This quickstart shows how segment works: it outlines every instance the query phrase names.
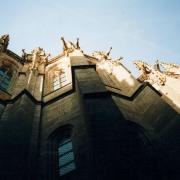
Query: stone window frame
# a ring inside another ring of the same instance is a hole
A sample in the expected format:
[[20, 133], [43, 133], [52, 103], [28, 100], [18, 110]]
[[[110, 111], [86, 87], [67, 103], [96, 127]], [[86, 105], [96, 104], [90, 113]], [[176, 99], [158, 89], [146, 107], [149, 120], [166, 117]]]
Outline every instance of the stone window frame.
[[60, 71], [58, 74], [56, 73], [53, 78], [53, 91], [55, 91], [63, 87], [65, 82], [67, 81], [66, 76], [66, 75], [65, 71]]
[[61, 126], [53, 131], [49, 137], [48, 140], [48, 159], [47, 163], [48, 169], [48, 174], [50, 175], [51, 179], [57, 179], [67, 175], [70, 174], [76, 170], [76, 160], [74, 150], [74, 148], [72, 148], [74, 158], [73, 161], [75, 164], [75, 168], [68, 172], [64, 174], [60, 175], [59, 159], [58, 150], [58, 146], [60, 142], [64, 139], [70, 138], [72, 142], [72, 146], [74, 147], [73, 138], [73, 125], [69, 124], [68, 124]]
[[12, 65], [9, 63], [5, 63], [3, 66], [3, 63], [0, 67], [0, 88], [2, 88], [4, 90], [8, 90], [10, 88], [13, 77], [14, 72], [13, 69]]
[[8, 76], [7, 73], [7, 71], [3, 71], [0, 67], [0, 87], [5, 90], [9, 90], [8, 89], [10, 85], [12, 76]]
[[66, 137], [62, 139], [61, 139], [58, 144], [57, 152], [58, 154], [58, 162], [59, 172], [59, 176], [62, 176], [67, 174], [76, 169], [75, 158], [73, 148], [72, 138], [70, 137]]
[[[18, 74], [18, 70], [19, 68], [18, 63], [13, 61], [13, 60], [5, 58], [2, 58], [2, 61], [0, 61], [0, 66], [1, 72], [3, 68], [5, 73], [1, 73], [0, 84], [0, 89], [4, 90], [8, 92], [11, 91], [16, 81]], [[8, 86], [5, 88], [2, 87], [1, 84], [4, 80], [4, 77], [6, 77], [9, 76], [10, 78], [9, 83], [8, 81]]]

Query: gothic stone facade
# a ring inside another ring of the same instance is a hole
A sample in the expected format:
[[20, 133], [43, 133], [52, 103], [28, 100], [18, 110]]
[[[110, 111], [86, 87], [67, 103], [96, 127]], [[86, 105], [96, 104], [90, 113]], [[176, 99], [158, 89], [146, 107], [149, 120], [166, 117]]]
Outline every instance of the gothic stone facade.
[[90, 56], [84, 53], [79, 46], [79, 40], [76, 44], [67, 42], [62, 38], [64, 48], [62, 53], [56, 57], [50, 59], [40, 47], [27, 54], [24, 49], [22, 57], [20, 57], [7, 48], [8, 42], [7, 35], [0, 42], [1, 47], [0, 51], [0, 84], [1, 88], [0, 93], [0, 180], [56, 180], [60, 179], [65, 180], [137, 180], [180, 180], [180, 175], [179, 171], [180, 163], [180, 125], [179, 110], [173, 101], [169, 99], [159, 90], [148, 82], [141, 82], [133, 77], [129, 71], [122, 64], [121, 59], [117, 60], [113, 60], [109, 58], [109, 53], [98, 52], [94, 55]]

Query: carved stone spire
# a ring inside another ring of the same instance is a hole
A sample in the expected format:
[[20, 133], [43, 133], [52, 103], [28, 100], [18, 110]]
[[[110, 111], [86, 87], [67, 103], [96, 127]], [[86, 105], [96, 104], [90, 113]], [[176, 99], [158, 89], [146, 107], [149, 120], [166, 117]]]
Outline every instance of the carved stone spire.
[[6, 52], [9, 42], [9, 34], [4, 34], [6, 35], [2, 35], [0, 38], [0, 52]]
[[29, 68], [26, 69], [29, 69], [25, 72], [29, 72], [28, 76], [28, 80], [27, 82], [28, 88], [32, 89], [31, 88], [31, 84], [32, 85], [31, 81], [32, 77], [36, 75], [37, 73], [42, 74], [44, 73], [44, 68], [47, 62], [47, 58], [49, 57], [49, 54], [46, 55], [44, 50], [42, 50], [44, 49], [39, 47], [37, 48], [30, 52], [32, 53], [27, 54], [24, 49], [22, 50], [23, 54], [22, 53], [22, 58], [24, 58], [24, 65]]
[[76, 46], [73, 42], [69, 41], [69, 42], [72, 48], [73, 47], [75, 50], [76, 48]]
[[110, 48], [106, 55], [107, 57], [108, 58], [111, 52], [112, 48], [111, 46]]
[[79, 40], [79, 38], [77, 38], [76, 47], [76, 49], [80, 49]]
[[42, 50], [44, 49], [39, 47], [35, 49], [30, 53], [26, 53], [25, 49], [22, 49], [22, 62], [25, 63], [29, 63], [29, 68], [33, 70], [37, 69], [39, 65], [43, 64], [44, 63], [45, 63], [45, 65], [48, 60], [48, 56], [49, 58], [50, 54], [46, 54], [44, 50]]
[[156, 62], [153, 67], [154, 69], [160, 72], [162, 72], [160, 66], [159, 60], [156, 60]]
[[28, 61], [28, 55], [25, 51], [25, 49], [22, 49], [22, 62], [24, 63]]
[[79, 41], [79, 38], [77, 38], [77, 42], [75, 43], [74, 43], [70, 41], [65, 41], [65, 40], [62, 36], [61, 39], [63, 43], [63, 49], [64, 53], [68, 54], [69, 53], [73, 52], [75, 50], [79, 50], [82, 52], [81, 48], [80, 50]]
[[65, 37], [61, 37], [61, 39], [63, 43], [63, 51], [69, 50], [68, 49], [68, 47], [66, 42], [64, 38]]

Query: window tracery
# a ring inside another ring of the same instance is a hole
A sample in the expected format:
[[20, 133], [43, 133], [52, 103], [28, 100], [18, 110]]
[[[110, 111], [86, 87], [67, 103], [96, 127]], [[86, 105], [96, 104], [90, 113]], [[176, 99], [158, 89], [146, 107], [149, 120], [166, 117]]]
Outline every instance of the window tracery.
[[65, 72], [59, 72], [58, 74], [54, 75], [53, 82], [53, 90], [56, 90], [64, 86], [66, 82], [66, 76]]

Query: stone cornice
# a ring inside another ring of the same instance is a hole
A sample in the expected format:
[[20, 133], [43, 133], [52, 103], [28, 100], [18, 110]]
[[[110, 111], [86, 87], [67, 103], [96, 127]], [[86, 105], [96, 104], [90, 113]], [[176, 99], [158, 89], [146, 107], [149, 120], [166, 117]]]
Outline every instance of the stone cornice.
[[22, 62], [22, 58], [10, 50], [8, 49], [6, 52], [6, 54], [18, 61], [19, 63], [24, 64]]

